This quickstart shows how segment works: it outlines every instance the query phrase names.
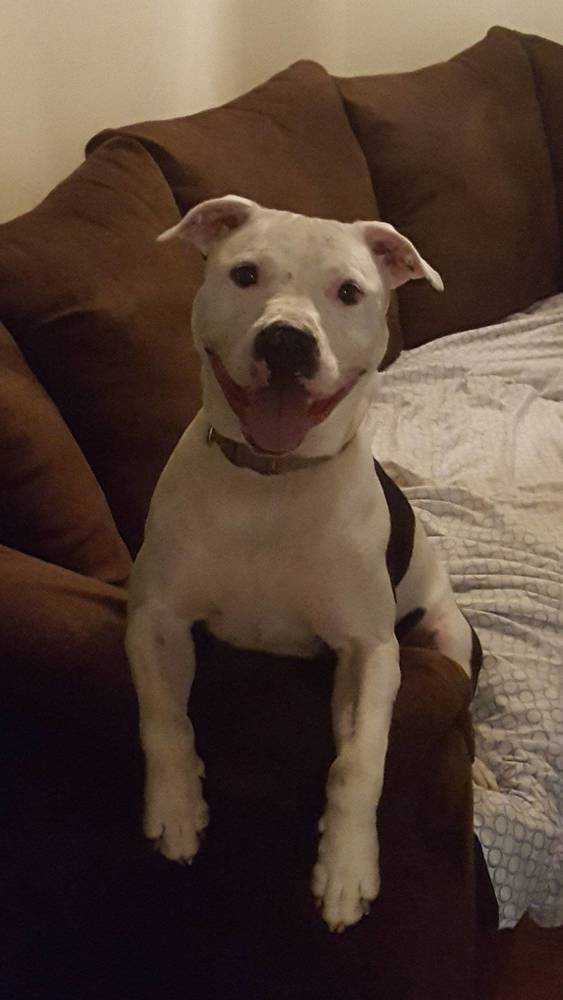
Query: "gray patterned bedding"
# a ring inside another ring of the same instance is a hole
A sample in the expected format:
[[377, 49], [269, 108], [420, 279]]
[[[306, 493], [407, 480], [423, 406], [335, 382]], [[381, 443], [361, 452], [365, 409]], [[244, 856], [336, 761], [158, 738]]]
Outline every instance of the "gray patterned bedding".
[[493, 326], [459, 333], [403, 354], [381, 377], [371, 410], [374, 454], [403, 489], [448, 566], [458, 602], [481, 638], [486, 658], [473, 704], [477, 753], [497, 777], [499, 792], [475, 788], [474, 820], [498, 900], [501, 928], [513, 927], [526, 911], [541, 926], [563, 924], [563, 805], [561, 773], [563, 769], [562, 594], [561, 540], [563, 519], [563, 293]]

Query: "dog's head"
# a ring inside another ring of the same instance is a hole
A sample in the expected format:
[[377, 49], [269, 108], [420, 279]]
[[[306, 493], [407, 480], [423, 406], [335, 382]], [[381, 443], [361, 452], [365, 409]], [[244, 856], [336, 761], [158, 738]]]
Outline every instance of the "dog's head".
[[220, 432], [236, 440], [245, 440], [256, 450], [271, 453], [332, 454], [352, 435], [366, 411], [374, 376], [385, 353], [388, 339], [386, 316], [391, 290], [412, 278], [427, 278], [436, 289], [444, 288], [439, 274], [425, 262], [411, 242], [388, 224], [380, 222], [339, 223], [265, 208], [234, 195], [197, 204], [178, 224], [161, 235], [160, 240], [179, 238], [194, 244], [207, 259], [204, 282], [195, 299], [192, 320], [194, 340], [203, 362], [204, 403], [211, 422]]

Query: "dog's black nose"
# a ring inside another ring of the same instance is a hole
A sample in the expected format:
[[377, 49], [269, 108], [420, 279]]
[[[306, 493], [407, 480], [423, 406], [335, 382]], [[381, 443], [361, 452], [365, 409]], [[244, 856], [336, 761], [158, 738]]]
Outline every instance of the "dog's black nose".
[[264, 360], [270, 370], [272, 382], [290, 380], [299, 375], [311, 379], [318, 370], [320, 354], [318, 344], [313, 334], [306, 330], [296, 328], [282, 322], [275, 322], [262, 329], [256, 336], [254, 344], [254, 357], [258, 360]]

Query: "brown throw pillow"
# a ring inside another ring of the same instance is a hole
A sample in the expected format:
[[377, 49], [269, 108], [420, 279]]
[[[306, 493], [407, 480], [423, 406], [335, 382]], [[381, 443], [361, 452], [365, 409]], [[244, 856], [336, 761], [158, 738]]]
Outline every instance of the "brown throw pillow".
[[251, 198], [269, 207], [345, 221], [374, 217], [377, 209], [365, 159], [349, 125], [336, 84], [321, 66], [313, 62], [301, 61], [274, 76], [268, 81], [225, 105], [186, 117], [135, 124], [118, 130], [105, 130], [90, 141], [86, 151], [91, 151], [115, 135], [131, 135], [150, 149], [172, 189], [181, 211], [185, 212], [200, 200], [232, 193]]
[[115, 138], [98, 149], [35, 210], [0, 227], [0, 311], [30, 366], [57, 405], [104, 490], [122, 536], [134, 553], [141, 543], [148, 503], [160, 472], [181, 433], [199, 406], [198, 364], [189, 334], [189, 313], [193, 291], [194, 270], [178, 247], [156, 244], [157, 235], [180, 218], [171, 191], [150, 154], [131, 137]]
[[405, 345], [412, 347], [452, 332], [489, 324], [556, 291], [559, 250], [556, 206], [550, 160], [531, 67], [519, 39], [496, 27], [480, 42], [448, 61], [413, 72], [339, 80], [339, 84], [353, 128], [367, 158], [382, 217], [406, 234], [444, 279], [445, 293], [440, 297], [422, 282], [411, 282], [399, 289], [399, 310]]
[[[335, 82], [322, 66], [310, 61], [300, 61], [249, 92], [224, 105], [187, 117], [135, 124], [118, 130], [105, 130], [90, 141], [87, 152], [114, 135], [130, 135], [142, 142], [154, 157], [171, 187], [182, 214], [202, 200], [229, 194], [248, 197], [268, 207], [347, 222], [380, 217], [364, 155], [351, 129]], [[399, 353], [401, 344], [395, 294], [389, 310], [390, 343], [384, 365], [389, 364]]]
[[45, 560], [86, 575], [113, 582], [123, 581], [129, 574], [130, 559], [125, 546], [118, 534], [105, 498], [88, 464], [56, 408], [30, 370], [6, 328], [0, 323], [0, 541]]

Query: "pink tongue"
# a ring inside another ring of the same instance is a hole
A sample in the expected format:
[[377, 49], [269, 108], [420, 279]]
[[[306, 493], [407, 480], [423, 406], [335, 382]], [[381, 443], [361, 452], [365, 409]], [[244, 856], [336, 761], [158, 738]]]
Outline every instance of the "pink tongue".
[[281, 453], [293, 451], [297, 448], [314, 422], [308, 414], [310, 398], [302, 385], [295, 383], [281, 388], [271, 387], [262, 388], [253, 395], [244, 411], [241, 421], [243, 431], [252, 444], [265, 451]]

